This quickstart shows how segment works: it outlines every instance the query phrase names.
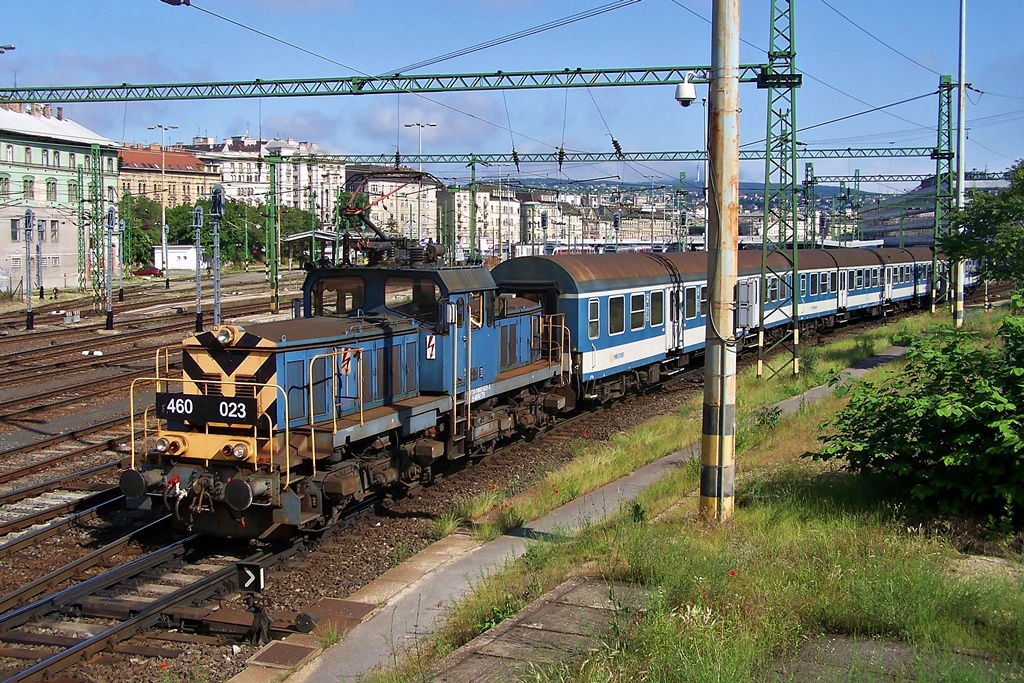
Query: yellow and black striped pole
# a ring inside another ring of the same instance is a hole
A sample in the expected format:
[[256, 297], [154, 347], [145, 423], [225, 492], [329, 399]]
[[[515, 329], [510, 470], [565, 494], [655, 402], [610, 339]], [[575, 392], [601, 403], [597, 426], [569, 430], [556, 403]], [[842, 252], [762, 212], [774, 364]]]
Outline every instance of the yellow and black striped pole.
[[700, 490], [700, 508], [704, 518], [722, 521], [731, 519], [733, 513], [735, 469], [736, 350], [734, 322], [734, 293], [736, 285], [739, 212], [739, 0], [714, 0], [712, 23], [712, 59], [709, 98], [708, 153], [712, 200], [709, 207], [708, 264], [708, 279], [710, 286], [710, 309], [706, 329], [706, 343]]

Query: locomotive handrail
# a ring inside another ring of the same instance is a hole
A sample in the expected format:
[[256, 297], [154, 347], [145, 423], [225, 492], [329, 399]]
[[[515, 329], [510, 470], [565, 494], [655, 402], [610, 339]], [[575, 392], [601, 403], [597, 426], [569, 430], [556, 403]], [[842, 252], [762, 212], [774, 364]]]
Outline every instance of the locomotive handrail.
[[[331, 394], [332, 437], [338, 430], [337, 424], [339, 403], [334, 399], [339, 398], [337, 386], [338, 376], [338, 370], [337, 361], [340, 354], [342, 358], [342, 370], [344, 375], [346, 395], [340, 398], [349, 399], [355, 399], [358, 407], [360, 428], [365, 425], [364, 416], [362, 390], [362, 349], [358, 347], [338, 347], [331, 351], [311, 356], [309, 363], [309, 419], [313, 474], [316, 475], [316, 450], [314, 400], [313, 389], [313, 371], [314, 363], [320, 359], [331, 359], [331, 364], [332, 389]], [[357, 390], [355, 397], [347, 395], [349, 379], [349, 374], [344, 365], [352, 359], [356, 359], [356, 374]]]
[[[197, 385], [236, 386], [273, 386], [282, 399], [280, 403], [284, 413], [285, 487], [290, 484], [290, 445], [287, 395], [282, 387], [277, 384], [256, 385], [251, 382], [240, 382], [232, 380], [206, 380], [183, 377], [179, 378], [161, 377], [159, 373], [159, 360], [157, 377], [142, 377], [133, 379], [130, 388], [130, 407], [131, 453], [130, 457], [131, 469], [135, 469], [135, 398], [136, 384], [144, 382], [154, 382], [159, 393], [163, 383], [179, 383], [183, 385], [187, 382]], [[258, 413], [253, 428], [250, 457], [246, 459], [254, 468], [258, 467], [258, 422], [263, 415], [268, 418], [268, 441], [270, 453], [269, 468], [274, 469], [275, 441], [273, 430], [273, 419], [263, 408], [256, 395]], [[148, 441], [148, 419], [149, 407], [145, 412], [143, 441]], [[209, 434], [209, 423], [204, 423], [203, 428], [205, 434]], [[209, 457], [199, 456], [209, 461]], [[159, 425], [156, 430], [159, 434]]]

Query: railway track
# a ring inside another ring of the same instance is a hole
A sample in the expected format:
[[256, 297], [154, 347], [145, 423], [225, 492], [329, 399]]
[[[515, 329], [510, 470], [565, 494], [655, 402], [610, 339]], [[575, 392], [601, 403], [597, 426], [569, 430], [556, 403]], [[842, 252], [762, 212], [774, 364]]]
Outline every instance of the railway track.
[[85, 483], [89, 480], [104, 474], [115, 472], [120, 468], [120, 461], [111, 461], [37, 484], [28, 485], [0, 495], [0, 538], [6, 535], [109, 500], [121, 495], [117, 486], [104, 482]]
[[[271, 566], [300, 549], [293, 544], [240, 557], [202, 550], [199, 535], [192, 535], [118, 567], [0, 615], [0, 642], [8, 646], [0, 650], [0, 655], [35, 662], [21, 671], [3, 673], [9, 683], [46, 680], [74, 664], [104, 650], [140, 655], [174, 657], [176, 650], [124, 643], [143, 630], [164, 622], [179, 628], [201, 629], [205, 611], [191, 607], [234, 588], [238, 562]], [[216, 617], [217, 623], [248, 627], [244, 614]]]

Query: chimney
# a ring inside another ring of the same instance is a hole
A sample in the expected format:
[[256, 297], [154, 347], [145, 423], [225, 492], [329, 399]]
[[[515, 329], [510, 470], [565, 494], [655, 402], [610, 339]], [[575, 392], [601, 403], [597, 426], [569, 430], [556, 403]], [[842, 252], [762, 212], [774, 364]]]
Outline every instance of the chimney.
[[35, 117], [40, 117], [42, 112], [42, 107], [40, 103], [31, 103], [31, 114]]
[[43, 116], [48, 119], [52, 117], [52, 109], [50, 104], [45, 104], [43, 107]]
[[12, 106], [12, 110], [18, 113], [23, 113], [23, 104], [19, 102], [17, 103], [13, 103]]
[[63, 107], [58, 106], [56, 109], [56, 116], [58, 120], [63, 120]]

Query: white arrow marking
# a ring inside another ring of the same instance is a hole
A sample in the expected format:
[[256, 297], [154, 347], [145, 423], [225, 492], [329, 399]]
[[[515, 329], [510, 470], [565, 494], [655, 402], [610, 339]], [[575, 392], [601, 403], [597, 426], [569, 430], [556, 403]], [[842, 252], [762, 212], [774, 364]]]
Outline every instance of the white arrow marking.
[[250, 587], [256, 580], [256, 575], [252, 573], [251, 569], [247, 568], [243, 568], [244, 573], [246, 574], [248, 578], [245, 582], [243, 587], [246, 588]]

